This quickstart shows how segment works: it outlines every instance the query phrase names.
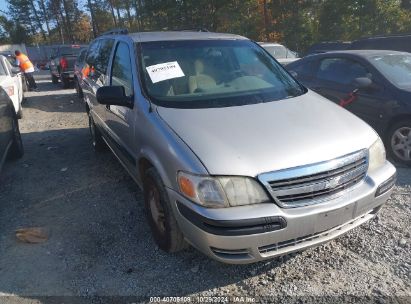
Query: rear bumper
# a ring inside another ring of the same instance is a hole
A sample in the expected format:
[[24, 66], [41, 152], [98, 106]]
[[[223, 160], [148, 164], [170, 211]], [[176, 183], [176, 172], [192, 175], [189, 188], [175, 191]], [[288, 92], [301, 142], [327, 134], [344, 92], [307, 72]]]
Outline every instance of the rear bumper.
[[61, 72], [61, 76], [64, 80], [65, 79], [73, 80], [74, 78], [74, 71], [66, 71], [62, 73]]
[[[168, 189], [168, 193], [173, 207], [174, 213], [180, 227], [188, 242], [205, 254], [221, 262], [237, 264], [251, 263], [301, 250], [324, 243], [337, 237], [373, 218], [390, 196], [392, 189], [392, 182], [391, 178], [395, 179], [396, 169], [387, 161], [384, 166], [373, 172], [368, 174], [364, 180], [352, 190], [332, 200], [315, 205], [290, 209], [281, 208], [273, 203], [218, 209], [203, 208], [187, 200], [174, 190]], [[377, 190], [380, 186], [385, 187], [380, 195], [376, 197]]]

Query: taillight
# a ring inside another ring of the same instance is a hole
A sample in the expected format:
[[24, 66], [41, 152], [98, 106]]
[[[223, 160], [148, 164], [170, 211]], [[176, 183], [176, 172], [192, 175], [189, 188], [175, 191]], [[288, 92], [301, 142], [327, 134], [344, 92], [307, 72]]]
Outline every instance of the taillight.
[[14, 86], [8, 86], [10, 87], [6, 87], [4, 88], [6, 92], [10, 97], [14, 95]]
[[60, 60], [60, 66], [62, 71], [68, 68], [68, 63], [66, 58], [62, 57]]

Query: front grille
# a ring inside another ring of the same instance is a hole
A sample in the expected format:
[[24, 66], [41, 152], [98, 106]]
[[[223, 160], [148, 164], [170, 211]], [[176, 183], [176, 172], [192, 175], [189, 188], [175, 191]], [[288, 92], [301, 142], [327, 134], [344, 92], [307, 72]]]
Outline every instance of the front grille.
[[337, 195], [344, 193], [344, 191], [351, 188], [364, 179], [368, 168], [368, 154], [366, 149], [361, 151], [328, 161], [301, 167], [294, 168], [262, 174], [259, 178], [267, 188], [270, 193], [277, 202], [279, 204], [284, 207], [298, 207], [317, 203], [329, 199], [333, 198]]
[[332, 237], [339, 234], [342, 230], [342, 232], [349, 230], [349, 226], [356, 226], [361, 223], [366, 219], [372, 218], [379, 210], [382, 207], [377, 207], [367, 213], [352, 220], [344, 224], [328, 229], [328, 230], [307, 235], [293, 239], [276, 243], [263, 246], [258, 248], [261, 254], [272, 254], [278, 251], [289, 248], [293, 247], [298, 246], [305, 243], [316, 241], [322, 242], [321, 241], [328, 237]]

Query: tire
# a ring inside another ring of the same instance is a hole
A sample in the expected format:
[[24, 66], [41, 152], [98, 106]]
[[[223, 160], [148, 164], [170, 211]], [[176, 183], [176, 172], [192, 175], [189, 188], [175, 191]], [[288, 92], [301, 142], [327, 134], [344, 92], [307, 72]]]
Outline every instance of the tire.
[[59, 78], [58, 80], [58, 76], [57, 78], [56, 76], [52, 74], [51, 76], [52, 78], [52, 83], [54, 84], [58, 84]]
[[14, 115], [13, 122], [13, 140], [8, 156], [8, 158], [13, 160], [20, 159], [24, 154], [24, 149], [22, 141], [18, 122], [17, 115]]
[[410, 166], [411, 166], [411, 119], [409, 120], [404, 120], [394, 124], [389, 128], [387, 139], [387, 147], [388, 153], [396, 162]]
[[88, 112], [89, 122], [89, 127], [91, 138], [92, 145], [95, 151], [98, 152], [106, 150], [107, 146], [103, 139], [101, 134], [94, 122], [94, 121], [90, 112]]
[[74, 80], [74, 84], [77, 95], [78, 98], [81, 99], [83, 98], [83, 93], [79, 83], [76, 77]]
[[70, 87], [70, 80], [66, 78], [61, 78], [61, 81], [63, 85], [63, 88], [66, 89]]
[[184, 239], [184, 237], [179, 228], [172, 211], [168, 196], [160, 176], [154, 168], [149, 168], [145, 173], [143, 182], [145, 209], [146, 217], [151, 229], [153, 237], [158, 247], [163, 250], [170, 253], [180, 251], [189, 246]]

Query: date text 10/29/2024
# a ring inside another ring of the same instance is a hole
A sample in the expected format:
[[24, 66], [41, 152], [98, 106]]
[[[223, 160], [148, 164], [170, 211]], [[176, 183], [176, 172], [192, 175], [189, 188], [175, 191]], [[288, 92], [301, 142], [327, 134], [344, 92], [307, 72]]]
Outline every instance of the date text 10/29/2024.
[[150, 297], [149, 302], [152, 303], [209, 303], [255, 303], [256, 299], [252, 297], [242, 296], [223, 296], [219, 297], [197, 296], [186, 296], [182, 297]]

